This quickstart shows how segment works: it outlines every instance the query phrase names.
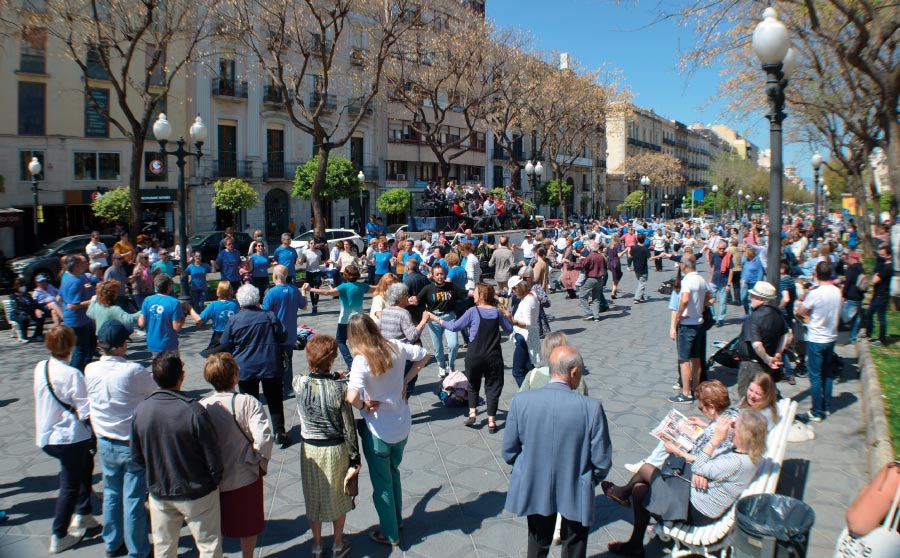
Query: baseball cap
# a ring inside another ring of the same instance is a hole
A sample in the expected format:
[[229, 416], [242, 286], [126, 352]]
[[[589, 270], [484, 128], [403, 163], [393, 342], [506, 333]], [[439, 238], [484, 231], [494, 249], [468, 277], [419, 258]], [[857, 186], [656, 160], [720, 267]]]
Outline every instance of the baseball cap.
[[117, 348], [122, 346], [129, 339], [131, 331], [121, 322], [117, 320], [110, 320], [102, 324], [97, 333], [98, 343], [105, 348]]
[[510, 277], [508, 281], [508, 288], [511, 289], [515, 288], [518, 284], [522, 283], [523, 279], [519, 276], [517, 275], [513, 275], [515, 276]]
[[46, 282], [48, 281], [48, 277], [47, 276], [43, 274], [40, 274], [35, 277], [35, 281], [38, 282]]

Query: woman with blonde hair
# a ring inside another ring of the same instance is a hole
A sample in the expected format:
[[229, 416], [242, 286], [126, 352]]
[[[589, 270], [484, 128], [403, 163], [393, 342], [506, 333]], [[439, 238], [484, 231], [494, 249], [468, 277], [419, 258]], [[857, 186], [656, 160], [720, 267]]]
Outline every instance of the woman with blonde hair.
[[[370, 532], [370, 538], [375, 542], [392, 546], [399, 546], [399, 526], [402, 522], [402, 493], [399, 466], [411, 427], [411, 414], [406, 399], [406, 384], [416, 377], [431, 356], [423, 348], [384, 338], [373, 320], [366, 314], [355, 314], [349, 321], [347, 328], [349, 349], [353, 355], [346, 401], [361, 412], [367, 428], [359, 432], [373, 487], [373, 499], [381, 528]], [[406, 361], [413, 361], [411, 369], [404, 375]]]
[[385, 295], [389, 287], [399, 281], [398, 277], [392, 273], [388, 273], [383, 275], [374, 289], [369, 315], [376, 323], [379, 321], [381, 313], [387, 306]]
[[306, 513], [313, 536], [312, 557], [320, 558], [322, 554], [322, 523], [329, 522], [333, 523], [334, 541], [332, 552], [333, 558], [344, 558], [352, 546], [342, 537], [347, 512], [354, 508], [353, 500], [345, 491], [345, 480], [351, 475], [359, 475], [360, 460], [356, 428], [352, 409], [346, 399], [348, 390], [346, 376], [330, 371], [338, 352], [338, 344], [332, 336], [316, 335], [310, 339], [306, 346], [309, 375], [294, 377], [293, 388], [296, 395], [301, 424], [301, 475]]
[[273, 448], [273, 436], [271, 424], [258, 399], [249, 395], [237, 393], [236, 389], [239, 378], [239, 366], [230, 353], [219, 353], [208, 357], [204, 369], [204, 379], [215, 388], [215, 393], [200, 400], [200, 404], [205, 408], [215, 429], [224, 467], [219, 489], [222, 535], [226, 537], [239, 538], [243, 558], [252, 558], [258, 536], [265, 528], [263, 478], [266, 473]]
[[780, 421], [777, 409], [778, 394], [772, 376], [765, 372], [757, 372], [752, 378], [748, 386], [746, 395], [741, 401], [739, 405], [740, 409], [750, 408], [760, 413], [767, 420], [768, 430]]
[[266, 242], [264, 239], [264, 234], [262, 230], [255, 230], [253, 234], [253, 241], [250, 243], [247, 254], [248, 258], [256, 254], [256, 244], [262, 245], [263, 248], [262, 255], [268, 255], [268, 247]]

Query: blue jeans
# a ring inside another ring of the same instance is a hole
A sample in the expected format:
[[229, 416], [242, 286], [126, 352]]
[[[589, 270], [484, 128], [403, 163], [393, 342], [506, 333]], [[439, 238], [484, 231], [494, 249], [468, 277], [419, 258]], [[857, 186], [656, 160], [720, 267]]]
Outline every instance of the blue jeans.
[[61, 538], [66, 536], [73, 514], [84, 515], [90, 515], [92, 511], [91, 495], [92, 491], [92, 475], [94, 463], [93, 457], [90, 452], [92, 445], [90, 439], [76, 443], [57, 445], [47, 445], [42, 448], [44, 452], [60, 461], [61, 469], [59, 477], [59, 493], [56, 500], [54, 520], [52, 526], [52, 533]]
[[72, 328], [76, 336], [76, 340], [74, 348], [70, 358], [69, 365], [83, 372], [86, 366], [90, 361], [94, 353], [95, 335], [93, 323], [86, 325]]
[[347, 369], [349, 370], [351, 366], [353, 358], [347, 343], [347, 331], [348, 325], [338, 323], [336, 331], [335, 338], [337, 342], [340, 353], [345, 362]]
[[98, 456], [102, 470], [104, 487], [103, 496], [103, 537], [106, 550], [112, 552], [121, 547], [124, 540], [128, 549], [130, 558], [147, 558], [151, 552], [151, 546], [149, 542], [149, 516], [145, 505], [148, 493], [145, 476], [145, 469], [132, 461], [130, 447], [127, 443], [98, 438]]
[[812, 400], [812, 414], [817, 417], [825, 418], [829, 410], [832, 397], [833, 377], [831, 372], [832, 356], [835, 342], [821, 343], [807, 342], [806, 353], [806, 361], [810, 384], [810, 393]]
[[528, 373], [534, 367], [531, 361], [527, 344], [525, 339], [520, 333], [513, 333], [515, 345], [513, 357], [512, 374], [518, 386], [520, 387]]
[[852, 314], [852, 317], [847, 324], [850, 326], [849, 343], [854, 343], [857, 339], [858, 334], [862, 320], [861, 314], [862, 312], [861, 306], [863, 302], [859, 301], [844, 300], [842, 310], [842, 318], [844, 314]]
[[[458, 337], [457, 333], [449, 330], [445, 330], [441, 325], [437, 323], [429, 322], [427, 327], [430, 335], [436, 359], [440, 368], [454, 368], [459, 346]], [[440, 318], [446, 321], [453, 321], [457, 318], [454, 312], [450, 312], [445, 314], [437, 314]], [[447, 354], [445, 355], [443, 343], [444, 338], [447, 343]]]
[[399, 541], [399, 525], [402, 521], [402, 495], [401, 478], [399, 469], [407, 439], [393, 444], [385, 442], [374, 435], [368, 428], [364, 427], [359, 432], [360, 440], [369, 470], [373, 491], [373, 500], [379, 520], [381, 532], [385, 538], [392, 542]]
[[726, 307], [727, 285], [720, 287], [710, 284], [711, 292], [712, 292], [711, 296], [715, 298], [716, 301], [712, 310], [714, 321], [721, 322], [725, 319], [727, 311]]
[[741, 302], [746, 315], [750, 313], [750, 301], [749, 290], [755, 286], [755, 282], [752, 284], [742, 283], [741, 288]]
[[873, 297], [865, 313], [864, 323], [869, 339], [874, 337], [874, 317], [877, 313], [880, 330], [879, 338], [883, 343], [886, 339], [887, 333], [886, 313], [889, 297]]

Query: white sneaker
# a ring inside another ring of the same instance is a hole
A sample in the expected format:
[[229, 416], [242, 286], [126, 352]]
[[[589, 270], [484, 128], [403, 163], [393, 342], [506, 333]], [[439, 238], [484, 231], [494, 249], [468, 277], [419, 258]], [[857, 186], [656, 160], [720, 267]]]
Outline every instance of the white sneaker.
[[146, 332], [140, 329], [136, 328], [135, 328], [132, 333], [135, 337], [142, 338], [146, 338]]
[[90, 530], [92, 529], [101, 527], [101, 524], [97, 521], [93, 515], [81, 515], [75, 514], [71, 524], [72, 529]]
[[450, 373], [450, 369], [448, 368], [439, 367], [439, 378], [443, 379], [447, 377]]
[[636, 463], [624, 464], [624, 468], [633, 474], [636, 474], [646, 462], [644, 459]]
[[56, 554], [69, 549], [77, 545], [84, 538], [85, 531], [81, 529], [71, 529], [64, 538], [60, 538], [55, 535], [51, 535], [51, 541], [49, 547], [49, 554]]

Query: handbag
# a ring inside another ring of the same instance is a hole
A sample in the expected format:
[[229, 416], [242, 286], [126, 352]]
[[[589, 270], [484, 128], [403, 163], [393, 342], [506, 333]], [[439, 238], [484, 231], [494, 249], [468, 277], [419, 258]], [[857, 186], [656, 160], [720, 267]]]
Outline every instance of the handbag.
[[714, 321], [711, 309], [710, 307], [705, 307], [702, 314], [702, 327], [704, 331], [710, 330], [714, 325]]
[[843, 530], [835, 546], [834, 558], [900, 558], [900, 535], [897, 531], [900, 520], [900, 513], [898, 513], [898, 503], [900, 503], [900, 486], [899, 484], [891, 506], [882, 524], [864, 536], [858, 537], [851, 535], [847, 526]]
[[841, 314], [841, 319], [844, 324], [849, 324], [855, 320], [858, 314], [860, 308], [859, 304], [854, 304], [849, 301], [845, 301], [842, 305]]
[[680, 477], [683, 475], [686, 464], [685, 458], [673, 454], [669, 454], [660, 469], [660, 474], [665, 478], [676, 477]]

